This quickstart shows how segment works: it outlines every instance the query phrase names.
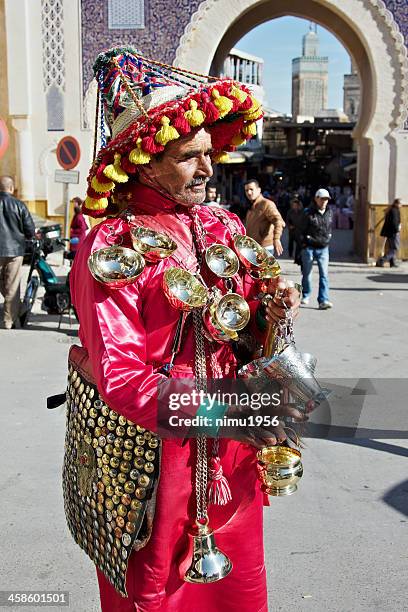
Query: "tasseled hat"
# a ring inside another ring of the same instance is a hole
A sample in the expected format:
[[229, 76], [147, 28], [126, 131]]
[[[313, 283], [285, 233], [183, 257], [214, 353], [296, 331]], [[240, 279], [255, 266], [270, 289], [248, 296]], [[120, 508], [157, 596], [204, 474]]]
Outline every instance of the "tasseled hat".
[[[192, 129], [202, 126], [210, 127], [214, 152], [213, 160], [222, 162], [227, 157], [227, 153], [256, 133], [256, 121], [263, 116], [261, 105], [244, 85], [227, 78], [223, 79], [198, 74], [146, 58], [131, 47], [117, 47], [99, 55], [94, 65], [94, 73], [98, 83], [97, 117], [100, 121], [100, 138], [102, 147], [95, 159], [89, 174], [87, 195], [82, 211], [94, 217], [105, 217], [109, 201], [116, 184], [129, 181], [129, 174], [136, 173], [139, 165], [148, 164], [152, 156], [163, 151], [168, 143], [189, 133]], [[109, 139], [105, 128], [109, 129]]]

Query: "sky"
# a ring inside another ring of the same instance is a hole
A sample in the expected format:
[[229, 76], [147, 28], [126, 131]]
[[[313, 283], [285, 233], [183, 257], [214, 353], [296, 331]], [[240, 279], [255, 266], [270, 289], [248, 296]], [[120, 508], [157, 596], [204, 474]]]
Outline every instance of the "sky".
[[[302, 38], [309, 30], [309, 21], [295, 17], [288, 16], [269, 21], [255, 28], [236, 43], [235, 48], [260, 57], [264, 58], [264, 85], [266, 96], [265, 106], [283, 113], [291, 114], [291, 79], [292, 59], [301, 56], [302, 50]], [[329, 108], [343, 108], [343, 75], [350, 73], [350, 57], [346, 50], [338, 40], [327, 30], [318, 25], [317, 31], [320, 43], [320, 55], [329, 57], [328, 104]]]

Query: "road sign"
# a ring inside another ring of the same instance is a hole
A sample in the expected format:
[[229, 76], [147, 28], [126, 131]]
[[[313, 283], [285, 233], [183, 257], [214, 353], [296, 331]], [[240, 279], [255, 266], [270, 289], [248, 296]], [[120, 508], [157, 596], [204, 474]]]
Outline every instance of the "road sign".
[[9, 135], [8, 131], [7, 126], [3, 119], [0, 118], [0, 159], [2, 158], [6, 151], [8, 147], [9, 143]]
[[71, 170], [59, 170], [55, 170], [55, 175], [54, 180], [58, 183], [64, 183], [79, 184], [79, 171]]
[[78, 163], [80, 158], [80, 146], [78, 142], [74, 137], [70, 136], [66, 136], [60, 140], [57, 146], [57, 160], [61, 167], [65, 170], [70, 170], [74, 168]]

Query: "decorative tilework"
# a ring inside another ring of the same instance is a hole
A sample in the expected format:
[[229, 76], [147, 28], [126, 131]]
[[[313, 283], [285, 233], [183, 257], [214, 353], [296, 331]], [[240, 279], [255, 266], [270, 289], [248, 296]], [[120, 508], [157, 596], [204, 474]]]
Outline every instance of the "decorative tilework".
[[[147, 55], [153, 56], [157, 59], [170, 63], [174, 60], [176, 50], [180, 39], [191, 18], [202, 2], [198, 0], [145, 0], [145, 30], [108, 30], [107, 2], [99, 0], [82, 0], [82, 41], [83, 63], [83, 81], [84, 93], [92, 78], [92, 65], [94, 60], [99, 52], [116, 44], [130, 44], [142, 50]], [[406, 46], [408, 47], [408, 0], [384, 0], [384, 4], [392, 14], [404, 37]]]
[[408, 48], [408, 0], [383, 0], [385, 5], [390, 12], [393, 13], [394, 19], [398, 25], [401, 32], [404, 37], [405, 44]]
[[142, 29], [145, 27], [144, 16], [144, 8], [145, 0], [108, 0], [108, 25], [109, 29]]
[[145, 29], [141, 30], [123, 29], [113, 30], [108, 28], [108, 1], [96, 0], [82, 0], [82, 45], [83, 67], [83, 88], [84, 94], [93, 76], [92, 65], [99, 52], [117, 44], [130, 44], [141, 50], [147, 55], [153, 56], [157, 59], [168, 63], [172, 62], [181, 36], [192, 15], [197, 9], [200, 4], [200, 0], [145, 0]]
[[43, 66], [43, 86], [46, 97], [47, 115], [47, 130], [54, 131], [64, 130], [64, 97], [63, 93], [65, 89], [65, 65], [64, 61], [63, 0], [41, 0], [42, 38]]

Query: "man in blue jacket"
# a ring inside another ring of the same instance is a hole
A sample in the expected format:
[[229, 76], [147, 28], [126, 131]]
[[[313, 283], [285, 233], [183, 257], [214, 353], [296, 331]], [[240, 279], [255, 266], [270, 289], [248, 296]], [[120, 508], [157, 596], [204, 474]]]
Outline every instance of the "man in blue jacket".
[[14, 327], [14, 322], [18, 319], [20, 304], [20, 292], [21, 270], [25, 248], [25, 240], [33, 237], [35, 233], [35, 226], [32, 218], [25, 204], [13, 196], [14, 190], [14, 183], [11, 177], [1, 175], [0, 180], [0, 291], [4, 298], [4, 329], [10, 329]]
[[303, 211], [304, 213], [300, 223], [300, 241], [302, 248], [301, 256], [302, 262], [302, 285], [303, 293], [302, 304], [308, 304], [310, 299], [311, 291], [311, 282], [313, 262], [317, 262], [319, 273], [319, 282], [318, 299], [319, 309], [324, 310], [331, 309], [333, 305], [329, 300], [329, 282], [328, 275], [329, 253], [329, 245], [332, 235], [332, 212], [327, 205], [330, 199], [330, 193], [325, 189], [318, 189], [315, 195], [314, 203]]

